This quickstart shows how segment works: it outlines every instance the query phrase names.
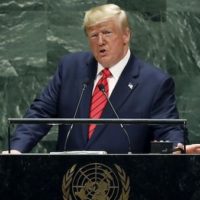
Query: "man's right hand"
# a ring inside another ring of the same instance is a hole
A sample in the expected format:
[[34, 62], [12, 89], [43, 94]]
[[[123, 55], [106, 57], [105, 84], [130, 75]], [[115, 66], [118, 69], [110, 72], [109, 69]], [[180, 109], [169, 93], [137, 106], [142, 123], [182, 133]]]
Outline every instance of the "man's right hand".
[[6, 155], [8, 154], [17, 154], [15, 155], [19, 154], [23, 154], [19, 151], [17, 150], [10, 150], [10, 153], [9, 153], [8, 149], [7, 151], [2, 151], [2, 154]]

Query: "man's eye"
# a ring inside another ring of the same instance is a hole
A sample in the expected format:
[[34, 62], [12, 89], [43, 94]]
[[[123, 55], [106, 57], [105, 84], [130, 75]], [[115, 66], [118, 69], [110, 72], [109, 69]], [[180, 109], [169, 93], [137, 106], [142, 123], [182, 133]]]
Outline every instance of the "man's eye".
[[102, 33], [105, 35], [111, 35], [113, 33], [110, 31], [106, 31]]
[[95, 38], [99, 35], [95, 34], [92, 34], [91, 33], [90, 38]]

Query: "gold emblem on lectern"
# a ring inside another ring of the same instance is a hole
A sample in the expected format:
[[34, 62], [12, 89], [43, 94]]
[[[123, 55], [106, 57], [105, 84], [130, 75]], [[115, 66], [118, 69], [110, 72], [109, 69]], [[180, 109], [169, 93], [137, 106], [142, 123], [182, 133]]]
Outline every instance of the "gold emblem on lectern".
[[73, 165], [66, 173], [63, 178], [62, 188], [63, 194], [63, 199], [66, 200], [122, 200], [128, 200], [129, 196], [130, 189], [130, 185], [129, 178], [121, 167], [115, 164], [113, 169], [103, 164], [97, 163], [91, 163], [77, 169], [77, 165]]

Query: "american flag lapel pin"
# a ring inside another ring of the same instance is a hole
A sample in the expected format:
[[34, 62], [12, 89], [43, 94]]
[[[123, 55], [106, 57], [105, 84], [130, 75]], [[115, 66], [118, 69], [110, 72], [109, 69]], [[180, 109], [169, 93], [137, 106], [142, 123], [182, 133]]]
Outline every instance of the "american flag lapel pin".
[[128, 84], [128, 87], [132, 90], [134, 86], [133, 85], [131, 82]]

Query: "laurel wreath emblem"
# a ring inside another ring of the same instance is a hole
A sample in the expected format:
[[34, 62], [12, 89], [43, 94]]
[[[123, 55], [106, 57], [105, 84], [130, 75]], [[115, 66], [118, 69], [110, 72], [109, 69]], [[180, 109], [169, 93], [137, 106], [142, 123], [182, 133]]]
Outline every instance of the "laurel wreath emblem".
[[[128, 176], [126, 176], [126, 174], [124, 170], [119, 166], [116, 163], [115, 166], [116, 168], [121, 181], [122, 188], [122, 192], [121, 192], [119, 200], [127, 200], [129, 199], [130, 187], [130, 180]], [[70, 185], [72, 181], [76, 166], [76, 164], [75, 164], [67, 171], [63, 178], [62, 186], [63, 198], [65, 200], [72, 200], [72, 198], [70, 194]]]
[[72, 198], [70, 194], [69, 195], [70, 189], [70, 187], [69, 187], [71, 183], [73, 176], [76, 166], [77, 165], [73, 165], [67, 172], [64, 176], [63, 179], [62, 187], [63, 197], [64, 200], [72, 200]]
[[130, 180], [128, 176], [127, 178], [125, 171], [117, 165], [115, 164], [116, 169], [117, 167], [118, 174], [121, 180], [122, 188], [122, 192], [120, 196], [119, 200], [128, 200], [130, 191]]

